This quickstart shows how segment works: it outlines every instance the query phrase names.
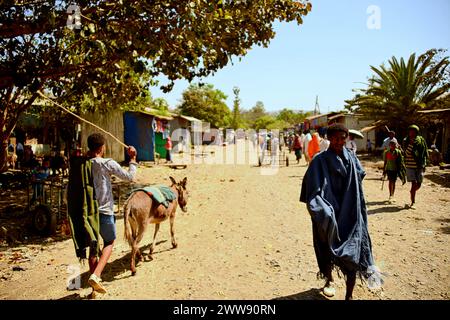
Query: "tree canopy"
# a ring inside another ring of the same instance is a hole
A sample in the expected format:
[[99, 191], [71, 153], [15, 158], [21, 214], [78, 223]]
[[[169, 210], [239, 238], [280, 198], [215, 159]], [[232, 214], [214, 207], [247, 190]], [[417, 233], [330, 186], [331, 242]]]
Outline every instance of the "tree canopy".
[[71, 97], [74, 104], [78, 101], [76, 97], [90, 90], [104, 102], [97, 106], [113, 106], [138, 96], [139, 90], [124, 92], [120, 86], [128, 81], [130, 72], [145, 73], [153, 79], [159, 75], [165, 75], [169, 82], [161, 87], [170, 91], [176, 79], [191, 79], [207, 76], [228, 64], [233, 56], [242, 57], [255, 45], [267, 46], [275, 34], [273, 23], [277, 21], [295, 21], [301, 25], [303, 17], [311, 10], [311, 4], [307, 1], [274, 0], [230, 1], [193, 0], [189, 1], [169, 0], [137, 1], [78, 0], [75, 6], [64, 0], [42, 1], [5, 0], [0, 5], [0, 93], [1, 107], [0, 122], [2, 147], [0, 153], [0, 170], [3, 169], [7, 141], [21, 113], [31, 106], [37, 97], [36, 90], [46, 90], [62, 101]]
[[449, 56], [442, 56], [445, 51], [432, 49], [417, 57], [413, 53], [407, 61], [401, 58], [392, 57], [387, 66], [371, 67], [374, 74], [369, 80], [367, 88], [355, 90], [357, 93], [353, 99], [346, 101], [346, 108], [353, 112], [362, 113], [366, 118], [382, 120], [392, 128], [405, 128], [412, 123], [421, 124], [425, 118], [417, 111], [432, 109], [440, 104], [436, 102], [450, 90], [449, 63]]
[[293, 126], [297, 124], [302, 123], [304, 120], [309, 114], [302, 111], [295, 111], [291, 109], [285, 108], [280, 111], [279, 112], [276, 117], [278, 121], [282, 121], [286, 123], [286, 126]]
[[211, 84], [202, 85], [198, 84], [192, 84], [183, 92], [181, 104], [178, 106], [177, 111], [183, 114], [197, 118], [205, 122], [208, 122], [212, 128], [220, 128], [229, 126], [231, 119], [231, 113], [226, 103], [227, 96], [221, 91], [217, 89]]
[[251, 128], [255, 128], [255, 122], [260, 118], [266, 115], [267, 115], [267, 113], [265, 109], [264, 104], [262, 101], [257, 101], [255, 105], [249, 110], [243, 110], [241, 113], [241, 117], [246, 126]]

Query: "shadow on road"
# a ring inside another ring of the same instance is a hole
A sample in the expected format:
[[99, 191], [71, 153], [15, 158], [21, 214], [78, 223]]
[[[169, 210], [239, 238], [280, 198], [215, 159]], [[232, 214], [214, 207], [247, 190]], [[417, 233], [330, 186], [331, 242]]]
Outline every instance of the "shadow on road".
[[450, 218], [440, 218], [435, 220], [441, 223], [441, 228], [440, 226], [439, 231], [445, 234], [450, 234]]
[[288, 296], [278, 297], [272, 300], [329, 300], [322, 294], [320, 289], [314, 288], [313, 288], [306, 291], [293, 294]]
[[[119, 258], [107, 264], [103, 272], [101, 277], [104, 282], [112, 282], [116, 280], [116, 277], [125, 273], [129, 273], [126, 277], [121, 277], [121, 279], [131, 277], [130, 265], [131, 257], [131, 248], [130, 252]], [[88, 281], [90, 274], [89, 270], [81, 274], [81, 288], [88, 288], [89, 286]], [[152, 255], [156, 255], [173, 249], [171, 248], [164, 249], [162, 250], [158, 250], [158, 245], [168, 241], [166, 240], [163, 240], [156, 242], [155, 250]], [[140, 247], [141, 253], [145, 256], [147, 255], [150, 248], [150, 244]], [[148, 262], [152, 260], [144, 260], [146, 261], [136, 263], [137, 268], [143, 263]]]
[[388, 203], [388, 201], [386, 200], [382, 201], [372, 201], [366, 202], [366, 205], [369, 206], [383, 205], [387, 205]]
[[425, 177], [434, 183], [437, 184], [441, 185], [441, 186], [446, 188], [450, 188], [450, 172], [445, 172], [439, 171], [441, 172], [432, 171], [434, 172], [425, 172]]
[[387, 207], [382, 207], [375, 209], [369, 209], [367, 212], [368, 215], [383, 213], [392, 213], [401, 211], [407, 209], [407, 207], [391, 206], [385, 206]]

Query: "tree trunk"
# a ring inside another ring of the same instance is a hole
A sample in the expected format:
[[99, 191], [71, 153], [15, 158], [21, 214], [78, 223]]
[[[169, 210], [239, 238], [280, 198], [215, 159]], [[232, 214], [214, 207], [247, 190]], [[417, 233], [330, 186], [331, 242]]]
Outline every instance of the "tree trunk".
[[[20, 114], [27, 110], [32, 104], [34, 102], [38, 95], [37, 93], [33, 93], [31, 97], [27, 101], [20, 103], [16, 103], [16, 101], [20, 96], [21, 91], [17, 91], [12, 98], [7, 96], [7, 101], [2, 107], [4, 106], [4, 109], [0, 117], [0, 173], [7, 170], [7, 150], [9, 143], [9, 139], [12, 133], [15, 128], [19, 118]], [[40, 90], [43, 84], [41, 84], [38, 89]]]
[[5, 138], [7, 139], [1, 139], [4, 140], [0, 142], [0, 174], [8, 169], [7, 164], [7, 157], [8, 151], [7, 151], [9, 139], [9, 137]]

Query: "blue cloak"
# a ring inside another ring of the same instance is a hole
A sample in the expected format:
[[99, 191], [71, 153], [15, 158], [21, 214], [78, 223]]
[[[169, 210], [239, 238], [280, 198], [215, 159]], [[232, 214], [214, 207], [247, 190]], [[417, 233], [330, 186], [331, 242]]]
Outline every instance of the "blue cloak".
[[301, 188], [300, 201], [305, 202], [312, 219], [314, 244], [315, 251], [320, 271], [323, 275], [327, 265], [338, 266], [345, 275], [351, 272], [358, 272], [362, 275], [367, 276], [367, 269], [374, 264], [373, 260], [370, 236], [368, 232], [367, 211], [362, 188], [362, 183], [365, 173], [357, 157], [344, 147], [342, 158], [332, 151], [328, 150], [317, 154], [312, 161], [304, 177]]

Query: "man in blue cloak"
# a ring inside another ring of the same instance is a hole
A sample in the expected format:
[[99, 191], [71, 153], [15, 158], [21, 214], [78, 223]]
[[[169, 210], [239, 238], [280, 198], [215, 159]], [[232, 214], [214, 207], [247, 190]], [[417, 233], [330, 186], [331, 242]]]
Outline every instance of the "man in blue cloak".
[[351, 300], [357, 273], [367, 279], [374, 267], [370, 237], [368, 232], [367, 211], [362, 187], [362, 183], [365, 173], [357, 157], [345, 147], [348, 129], [339, 123], [328, 127], [327, 134], [330, 144], [327, 150], [316, 155], [312, 161], [303, 179], [301, 190], [300, 201], [305, 203], [312, 219], [313, 239], [315, 252], [321, 276], [327, 280], [322, 292], [328, 297], [334, 296], [335, 290], [333, 283], [332, 270], [335, 266], [340, 269], [346, 278], [346, 300]]

